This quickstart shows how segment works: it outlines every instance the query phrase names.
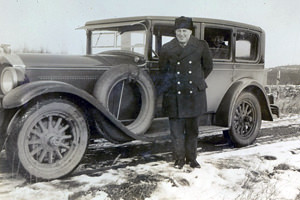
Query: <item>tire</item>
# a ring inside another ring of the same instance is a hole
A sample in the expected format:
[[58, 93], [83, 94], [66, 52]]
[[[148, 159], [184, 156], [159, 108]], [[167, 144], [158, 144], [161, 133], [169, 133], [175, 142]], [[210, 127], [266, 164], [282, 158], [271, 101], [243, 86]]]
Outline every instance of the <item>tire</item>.
[[255, 140], [259, 132], [261, 124], [261, 108], [258, 100], [255, 95], [249, 92], [244, 92], [240, 94], [240, 95], [234, 105], [232, 113], [231, 127], [228, 133], [231, 140], [234, 146], [239, 147], [243, 147], [252, 144]]
[[7, 159], [14, 172], [21, 173], [27, 178], [31, 178], [49, 180], [59, 178], [68, 175], [77, 167], [84, 155], [88, 144], [88, 127], [86, 121], [85, 116], [78, 106], [67, 100], [57, 99], [51, 99], [47, 100], [41, 100], [27, 106], [23, 109], [15, 119], [14, 123], [15, 125], [12, 129], [6, 147]]
[[5, 141], [7, 136], [6, 131], [7, 123], [4, 122], [6, 121], [5, 118], [7, 117], [8, 120], [10, 118], [8, 118], [9, 116], [5, 116], [6, 112], [5, 114], [4, 109], [0, 108], [0, 152], [4, 149]]
[[[112, 68], [104, 73], [99, 79], [95, 85], [94, 90], [94, 96], [119, 120], [132, 132], [135, 134], [141, 134], [145, 133], [150, 126], [152, 122], [154, 116], [155, 108], [155, 88], [151, 79], [147, 72], [132, 65], [120, 65]], [[131, 116], [124, 116], [129, 114], [127, 113], [133, 113]], [[113, 104], [114, 100], [117, 99], [117, 103]], [[117, 92], [120, 96], [115, 96]], [[131, 121], [126, 119], [131, 118]], [[124, 96], [128, 98], [124, 98]]]

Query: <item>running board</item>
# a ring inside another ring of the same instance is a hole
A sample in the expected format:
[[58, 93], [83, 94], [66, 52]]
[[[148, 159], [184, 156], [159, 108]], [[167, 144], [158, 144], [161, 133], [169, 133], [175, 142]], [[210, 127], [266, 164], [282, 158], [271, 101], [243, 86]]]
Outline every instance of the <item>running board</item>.
[[[155, 119], [152, 124], [148, 131], [144, 134], [144, 137], [150, 138], [154, 138], [167, 137], [170, 135], [169, 123], [167, 118], [165, 119], [161, 118], [159, 119]], [[199, 136], [197, 137], [203, 137], [211, 135], [215, 135], [213, 133], [226, 131], [230, 129], [227, 127], [218, 126], [212, 125], [208, 125], [210, 126], [199, 126]]]

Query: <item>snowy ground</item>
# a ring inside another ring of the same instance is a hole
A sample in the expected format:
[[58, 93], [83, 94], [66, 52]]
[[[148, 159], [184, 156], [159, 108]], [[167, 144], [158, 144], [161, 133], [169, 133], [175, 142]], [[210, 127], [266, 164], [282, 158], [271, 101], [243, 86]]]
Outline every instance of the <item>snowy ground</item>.
[[[237, 149], [228, 149], [224, 151], [212, 152], [198, 152], [198, 160], [202, 167], [201, 169], [193, 169], [186, 167], [180, 170], [173, 168], [173, 163], [168, 162], [161, 160], [130, 166], [119, 168], [112, 168], [87, 175], [85, 174], [48, 182], [28, 183], [21, 177], [14, 177], [8, 172], [0, 172], [0, 200], [30, 200], [34, 199], [51, 200], [97, 200], [122, 199], [175, 200], [179, 199], [198, 200], [268, 200], [275, 199], [277, 200], [300, 199], [300, 128], [299, 135], [291, 138], [279, 140], [270, 144], [257, 143], [248, 147]], [[261, 128], [266, 128], [291, 125], [296, 127], [300, 121], [300, 116], [294, 116], [278, 119], [274, 122], [264, 122]], [[128, 159], [118, 159], [118, 164], [128, 162]]]

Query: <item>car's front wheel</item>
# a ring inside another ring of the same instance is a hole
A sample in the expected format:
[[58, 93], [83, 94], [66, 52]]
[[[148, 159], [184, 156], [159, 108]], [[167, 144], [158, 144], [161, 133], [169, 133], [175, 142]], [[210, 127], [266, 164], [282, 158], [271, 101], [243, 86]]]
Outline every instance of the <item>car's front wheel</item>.
[[261, 124], [261, 108], [258, 100], [256, 96], [249, 92], [242, 92], [239, 96], [233, 107], [232, 114], [231, 127], [229, 131], [229, 135], [231, 140], [235, 146], [239, 147], [246, 146], [254, 142], [259, 132]]
[[7, 158], [14, 171], [24, 172], [31, 177], [34, 177], [44, 179], [55, 179], [66, 175], [73, 171], [80, 162], [86, 150], [88, 142], [88, 127], [83, 113], [78, 106], [67, 100], [57, 99], [50, 99], [38, 101], [28, 106], [24, 107], [22, 111], [18, 114], [14, 121], [15, 124], [10, 133], [8, 143], [6, 146]]

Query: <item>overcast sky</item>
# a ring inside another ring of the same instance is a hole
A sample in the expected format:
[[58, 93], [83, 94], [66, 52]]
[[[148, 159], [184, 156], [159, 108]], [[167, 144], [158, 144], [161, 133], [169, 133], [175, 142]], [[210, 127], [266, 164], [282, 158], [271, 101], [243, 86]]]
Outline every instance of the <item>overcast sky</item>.
[[222, 19], [241, 22], [251, 24], [262, 27], [266, 33], [266, 67], [272, 67], [291, 64], [300, 64], [300, 0], [0, 0], [0, 43], [11, 44], [12, 50], [23, 49], [24, 47], [34, 50], [45, 49], [53, 53], [85, 54], [85, 31], [75, 29], [83, 25], [86, 21], [109, 18], [152, 15], [201, 17]]

